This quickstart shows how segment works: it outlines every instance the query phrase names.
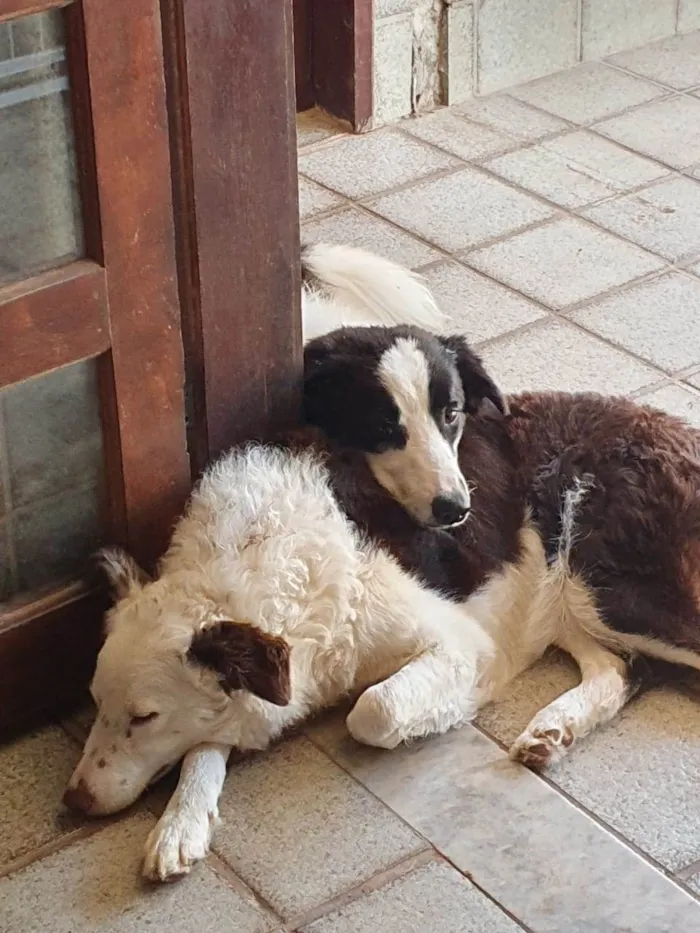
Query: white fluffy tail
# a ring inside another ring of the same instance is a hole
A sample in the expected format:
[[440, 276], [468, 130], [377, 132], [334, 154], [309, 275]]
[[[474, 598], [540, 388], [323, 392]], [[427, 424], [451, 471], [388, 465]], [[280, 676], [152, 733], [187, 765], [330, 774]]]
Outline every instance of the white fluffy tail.
[[305, 246], [302, 251], [302, 265], [304, 284], [302, 298], [304, 343], [344, 326], [397, 325], [413, 325], [432, 331], [443, 330], [445, 319], [430, 291], [420, 276], [389, 260], [356, 247], [320, 243]]

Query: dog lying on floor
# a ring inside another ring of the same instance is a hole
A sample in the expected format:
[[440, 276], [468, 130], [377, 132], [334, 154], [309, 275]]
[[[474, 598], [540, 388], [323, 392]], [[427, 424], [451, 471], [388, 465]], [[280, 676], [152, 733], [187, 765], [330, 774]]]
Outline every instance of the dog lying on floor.
[[386, 748], [462, 724], [553, 643], [572, 654], [582, 670], [582, 683], [539, 712], [513, 746], [513, 757], [539, 768], [562, 757], [576, 740], [611, 718], [645, 683], [644, 656], [700, 668], [700, 435], [675, 418], [623, 401], [588, 395], [528, 394], [506, 401], [461, 337], [437, 337], [414, 327], [352, 328], [319, 338], [306, 349], [306, 409], [313, 431], [275, 447], [253, 446], [233, 451], [207, 472], [178, 526], [155, 581], [148, 582], [125, 553], [108, 552], [103, 559], [117, 598], [92, 686], [98, 716], [66, 795], [66, 803], [91, 815], [112, 812], [130, 804], [155, 777], [184, 756], [178, 788], [146, 844], [145, 875], [162, 880], [181, 874], [207, 852], [230, 747], [260, 750], [294, 723], [349, 694], [360, 694], [346, 722], [356, 740]]

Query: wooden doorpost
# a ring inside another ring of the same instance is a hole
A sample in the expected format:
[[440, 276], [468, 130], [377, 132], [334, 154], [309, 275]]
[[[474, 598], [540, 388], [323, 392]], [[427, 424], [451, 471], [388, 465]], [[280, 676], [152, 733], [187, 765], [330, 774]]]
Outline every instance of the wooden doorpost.
[[300, 306], [299, 235], [295, 124], [293, 23], [291, 0], [263, 3], [258, 0], [208, 0], [172, 0], [163, 14], [171, 119], [181, 298], [192, 416], [190, 436], [196, 471], [230, 445], [247, 438], [268, 436], [297, 417], [302, 370], [302, 344]]

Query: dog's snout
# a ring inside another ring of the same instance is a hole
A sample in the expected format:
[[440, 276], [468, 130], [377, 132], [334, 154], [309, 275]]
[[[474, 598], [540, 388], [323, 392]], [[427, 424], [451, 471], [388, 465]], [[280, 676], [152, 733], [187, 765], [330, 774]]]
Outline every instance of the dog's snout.
[[465, 520], [469, 511], [469, 503], [462, 497], [456, 498], [445, 496], [438, 496], [433, 499], [432, 506], [432, 511], [435, 522], [442, 527], [447, 527], [457, 525]]
[[63, 803], [69, 809], [76, 812], [82, 813], [87, 815], [93, 806], [95, 801], [94, 796], [83, 779], [81, 779], [76, 787], [69, 787], [65, 792], [63, 796]]

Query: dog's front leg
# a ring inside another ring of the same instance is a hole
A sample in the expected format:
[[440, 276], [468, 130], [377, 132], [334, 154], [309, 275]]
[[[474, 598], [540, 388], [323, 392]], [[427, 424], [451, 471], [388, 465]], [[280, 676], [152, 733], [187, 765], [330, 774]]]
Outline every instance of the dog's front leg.
[[188, 873], [193, 863], [206, 857], [209, 850], [213, 828], [218, 816], [218, 801], [226, 774], [226, 763], [231, 750], [229, 746], [211, 743], [196, 746], [183, 759], [178, 785], [163, 814], [147, 839], [143, 871], [144, 876], [151, 881], [170, 881]]
[[403, 742], [445, 732], [472, 719], [478, 709], [478, 656], [462, 653], [454, 653], [437, 646], [426, 650], [384, 681], [369, 688], [360, 696], [346, 720], [349, 732], [359, 742], [378, 747], [393, 748]]

